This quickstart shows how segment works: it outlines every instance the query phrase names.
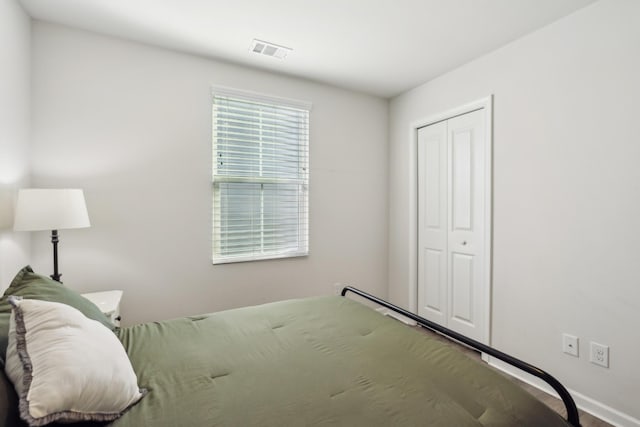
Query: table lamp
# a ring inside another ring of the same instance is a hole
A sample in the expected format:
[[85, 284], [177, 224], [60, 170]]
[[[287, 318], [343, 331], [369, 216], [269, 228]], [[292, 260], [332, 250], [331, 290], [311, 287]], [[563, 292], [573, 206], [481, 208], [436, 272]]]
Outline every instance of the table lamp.
[[19, 189], [14, 218], [14, 231], [32, 231], [51, 230], [51, 241], [53, 245], [53, 258], [54, 274], [49, 277], [61, 283], [60, 276], [58, 270], [58, 256], [57, 252], [58, 236], [58, 230], [63, 229], [84, 228], [89, 227], [90, 223], [82, 189]]

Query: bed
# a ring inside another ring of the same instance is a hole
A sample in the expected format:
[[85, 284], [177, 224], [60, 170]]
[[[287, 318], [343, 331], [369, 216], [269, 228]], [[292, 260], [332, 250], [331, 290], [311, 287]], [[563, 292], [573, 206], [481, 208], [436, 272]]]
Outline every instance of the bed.
[[[203, 315], [149, 323], [113, 330], [126, 350], [140, 385], [148, 390], [146, 396], [117, 419], [107, 424], [77, 423], [78, 426], [140, 427], [145, 426], [173, 427], [214, 426], [419, 426], [579, 426], [575, 404], [567, 402], [568, 422], [502, 375], [420, 331], [382, 314], [344, 294], [357, 294], [392, 309], [396, 307], [353, 288], [344, 288], [343, 295], [291, 300]], [[0, 393], [0, 423], [24, 427], [17, 414], [15, 393], [5, 376]], [[525, 368], [542, 378], [549, 375], [524, 363]]]

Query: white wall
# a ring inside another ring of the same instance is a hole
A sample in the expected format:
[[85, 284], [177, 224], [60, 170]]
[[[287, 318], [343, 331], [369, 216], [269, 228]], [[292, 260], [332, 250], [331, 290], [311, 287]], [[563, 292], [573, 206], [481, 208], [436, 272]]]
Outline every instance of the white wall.
[[[606, 0], [597, 3], [509, 45], [393, 99], [390, 105], [390, 161], [389, 298], [404, 307], [409, 304], [411, 236], [415, 229], [414, 179], [415, 163], [410, 145], [410, 123], [494, 93], [494, 247], [492, 345], [548, 369], [575, 391], [624, 413], [619, 415], [595, 404], [597, 410], [618, 421], [635, 425], [640, 417], [638, 402], [640, 390], [640, 343], [637, 330], [640, 319], [640, 167], [640, 143], [637, 124], [640, 113], [640, 2], [633, 0]], [[591, 340], [611, 346], [610, 370], [588, 363], [588, 344]], [[561, 352], [562, 331], [581, 337], [579, 360]]]
[[29, 262], [29, 235], [25, 233], [16, 233], [12, 232], [13, 218], [13, 208], [17, 189], [27, 185], [29, 177], [30, 99], [30, 34], [31, 24], [30, 19], [15, 0], [0, 1], [0, 218], [0, 292], [5, 289], [19, 269]]
[[[387, 259], [387, 173], [388, 101], [315, 83], [97, 35], [35, 21], [33, 35], [34, 89], [33, 132], [33, 177], [35, 186], [84, 187], [92, 228], [61, 231], [60, 266], [65, 283], [81, 291], [124, 288], [123, 315], [125, 324], [211, 311], [295, 297], [334, 293], [333, 282], [348, 282], [386, 297]], [[220, 265], [211, 265], [211, 103], [210, 88], [212, 84], [232, 87], [312, 102], [310, 146], [310, 255], [305, 258]], [[34, 267], [49, 275], [51, 250], [46, 233], [36, 233], [33, 240]]]

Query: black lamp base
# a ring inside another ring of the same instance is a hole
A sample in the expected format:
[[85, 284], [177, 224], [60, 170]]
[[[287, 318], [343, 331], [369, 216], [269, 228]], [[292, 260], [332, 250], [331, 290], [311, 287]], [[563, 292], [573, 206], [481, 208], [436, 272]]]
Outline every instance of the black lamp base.
[[62, 275], [58, 271], [58, 255], [57, 246], [59, 241], [58, 236], [58, 230], [52, 230], [51, 235], [51, 240], [53, 247], [53, 261], [54, 273], [50, 277], [54, 280], [62, 283], [60, 279]]

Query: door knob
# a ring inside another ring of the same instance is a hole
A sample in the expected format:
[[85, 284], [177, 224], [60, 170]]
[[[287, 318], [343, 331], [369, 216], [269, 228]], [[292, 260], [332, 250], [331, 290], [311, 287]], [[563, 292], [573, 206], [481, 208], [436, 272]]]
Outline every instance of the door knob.
[[463, 241], [462, 243], [463, 247], [465, 245], [467, 245], [467, 241]]

